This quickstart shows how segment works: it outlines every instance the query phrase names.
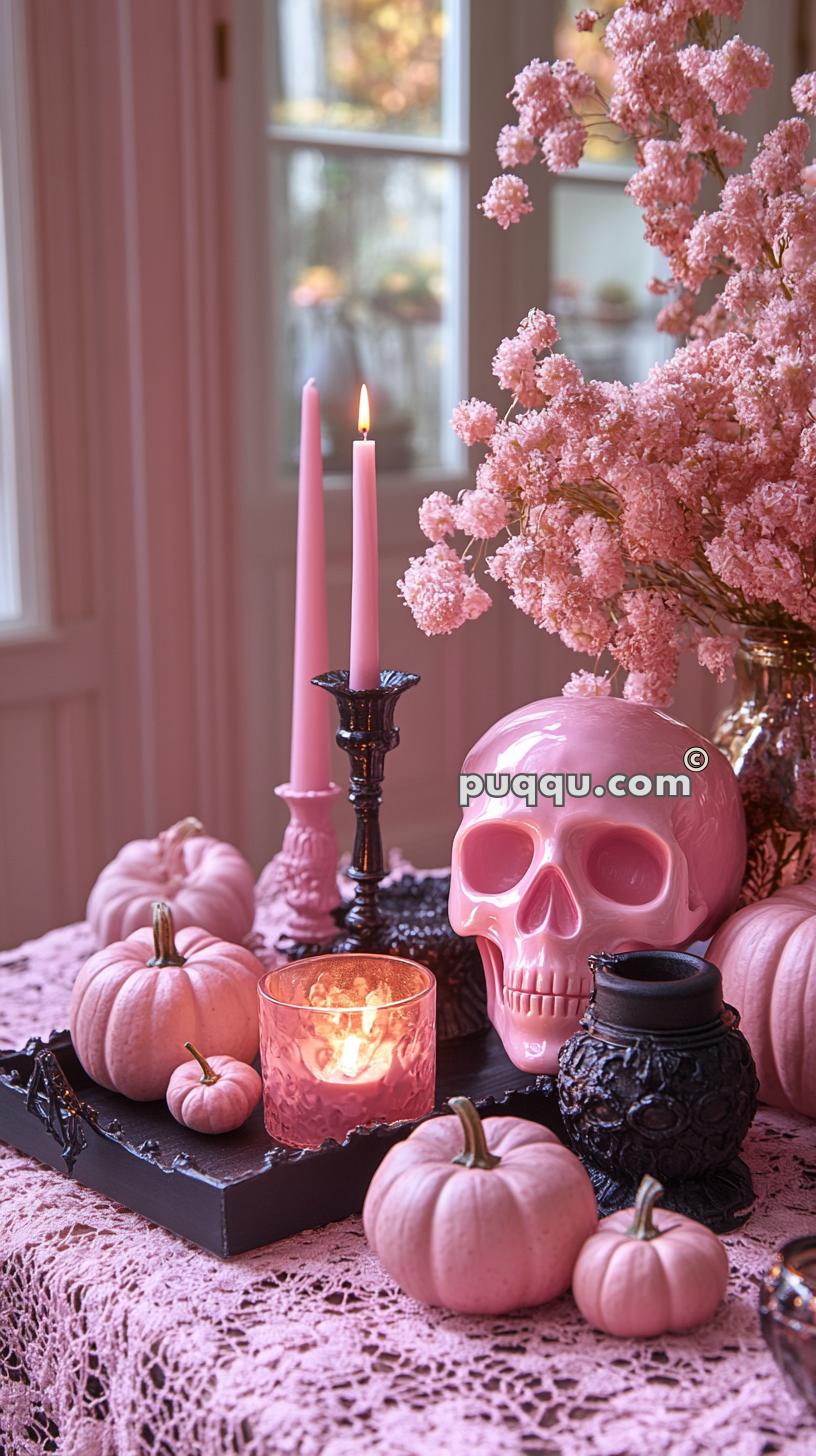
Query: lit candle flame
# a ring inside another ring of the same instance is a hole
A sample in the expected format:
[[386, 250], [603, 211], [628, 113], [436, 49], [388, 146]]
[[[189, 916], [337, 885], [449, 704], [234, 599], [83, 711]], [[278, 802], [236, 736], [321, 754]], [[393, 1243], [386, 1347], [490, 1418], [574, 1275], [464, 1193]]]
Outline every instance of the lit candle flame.
[[366, 385], [363, 383], [360, 393], [358, 419], [358, 428], [365, 438], [370, 428], [370, 410], [368, 393]]
[[343, 1074], [350, 1077], [355, 1075], [359, 1069], [361, 1038], [351, 1033], [345, 1039], [338, 1065]]
[[364, 1033], [368, 1036], [372, 1031], [376, 1022], [377, 1014], [377, 1004], [371, 1004], [361, 1013], [361, 1022]]

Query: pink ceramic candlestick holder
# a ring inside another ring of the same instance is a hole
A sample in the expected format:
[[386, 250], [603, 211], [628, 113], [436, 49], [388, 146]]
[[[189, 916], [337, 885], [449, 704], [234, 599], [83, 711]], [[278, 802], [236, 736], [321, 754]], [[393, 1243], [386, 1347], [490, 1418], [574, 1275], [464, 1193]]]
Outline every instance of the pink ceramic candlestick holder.
[[340, 1142], [357, 1127], [418, 1119], [433, 1110], [436, 1072], [436, 980], [425, 967], [398, 957], [362, 954], [329, 954], [302, 960], [294, 965], [267, 973], [259, 982], [261, 1047], [266, 1131], [279, 1142], [295, 1147], [318, 1148], [329, 1138]]
[[337, 936], [338, 926], [332, 914], [340, 902], [337, 880], [338, 847], [332, 819], [333, 803], [342, 791], [333, 783], [321, 790], [296, 790], [289, 783], [278, 786], [275, 791], [288, 805], [290, 817], [276, 865], [276, 877], [282, 889], [289, 912], [284, 931], [284, 939], [316, 946], [327, 943]]

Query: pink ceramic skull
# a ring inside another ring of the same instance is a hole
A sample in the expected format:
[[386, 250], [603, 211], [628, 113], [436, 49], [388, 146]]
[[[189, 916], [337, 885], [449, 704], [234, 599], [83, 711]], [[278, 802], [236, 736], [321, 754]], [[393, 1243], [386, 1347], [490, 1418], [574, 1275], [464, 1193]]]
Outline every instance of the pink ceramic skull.
[[745, 864], [745, 826], [737, 780], [730, 765], [712, 743], [658, 710], [622, 699], [556, 698], [535, 702], [504, 717], [479, 740], [465, 761], [460, 789], [472, 794], [453, 844], [450, 920], [457, 933], [477, 936], [486, 976], [489, 1015], [515, 1065], [533, 1072], [555, 1072], [559, 1047], [576, 1029], [591, 987], [588, 955], [649, 947], [679, 948], [710, 935], [735, 906]]

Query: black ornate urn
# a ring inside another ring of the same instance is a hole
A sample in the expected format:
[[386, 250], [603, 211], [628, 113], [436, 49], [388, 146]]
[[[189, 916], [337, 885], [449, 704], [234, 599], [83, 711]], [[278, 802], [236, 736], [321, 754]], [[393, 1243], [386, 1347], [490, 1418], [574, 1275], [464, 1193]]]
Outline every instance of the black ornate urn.
[[712, 964], [685, 951], [645, 950], [589, 957], [596, 983], [579, 1031], [560, 1049], [558, 1081], [559, 1106], [570, 1139], [592, 1178], [602, 1215], [632, 1204], [641, 1178], [650, 1173], [665, 1186], [664, 1206], [697, 1219], [720, 1233], [745, 1221], [755, 1197], [748, 1168], [737, 1155], [755, 1113], [758, 1083], [749, 1045], [739, 1029], [738, 1012], [723, 1003], [720, 971]]

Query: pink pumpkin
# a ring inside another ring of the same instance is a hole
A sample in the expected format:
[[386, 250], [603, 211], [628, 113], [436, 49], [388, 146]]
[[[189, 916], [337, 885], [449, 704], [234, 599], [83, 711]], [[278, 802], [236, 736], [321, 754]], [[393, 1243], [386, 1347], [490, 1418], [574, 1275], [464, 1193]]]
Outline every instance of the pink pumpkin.
[[616, 1336], [645, 1337], [691, 1329], [711, 1316], [721, 1300], [727, 1286], [729, 1270], [727, 1254], [721, 1241], [706, 1227], [682, 1215], [662, 1209], [654, 1214], [654, 1204], [664, 1191], [657, 1180], [646, 1175], [640, 1184], [635, 1207], [620, 1211], [602, 1220], [597, 1230], [580, 1251], [571, 1280], [574, 1299], [584, 1318], [596, 1329]]
[[751, 1047], [759, 1076], [761, 1101], [816, 1118], [816, 1060], [812, 1050], [816, 1036], [816, 878], [796, 886], [792, 886], [739, 910], [722, 925], [710, 945], [706, 957], [721, 969], [725, 999], [740, 1011], [741, 1027]]
[[210, 934], [231, 942], [241, 942], [252, 928], [254, 917], [254, 876], [248, 863], [234, 846], [205, 835], [199, 819], [186, 818], [152, 840], [137, 840], [125, 845], [99, 876], [90, 893], [85, 914], [102, 946], [123, 938], [138, 928], [151, 926], [153, 902], [159, 899], [169, 904], [177, 930], [189, 926], [204, 927]]
[[75, 1049], [86, 1072], [95, 1082], [142, 1102], [165, 1096], [171, 1073], [184, 1059], [184, 1036], [191, 1033], [202, 1045], [220, 1045], [225, 1053], [249, 1063], [260, 1047], [256, 987], [264, 968], [245, 948], [223, 942], [199, 928], [185, 928], [175, 942], [169, 906], [158, 901], [153, 907], [153, 930], [141, 929], [92, 956], [80, 971], [73, 989], [70, 1007], [70, 1027]]
[[188, 1041], [185, 1046], [193, 1059], [178, 1066], [171, 1076], [166, 1093], [167, 1106], [175, 1120], [197, 1132], [209, 1134], [222, 1134], [235, 1130], [245, 1122], [260, 1099], [262, 1088], [261, 1078], [251, 1065], [229, 1056], [214, 1056], [207, 1059]]
[[426, 1303], [464, 1313], [494, 1314], [549, 1301], [568, 1289], [573, 1265], [582, 1243], [598, 1224], [592, 1185], [578, 1158], [547, 1129], [520, 1118], [498, 1117], [481, 1122], [473, 1105], [462, 1097], [449, 1102], [456, 1116], [428, 1120], [388, 1153], [371, 1181], [363, 1210], [365, 1236], [387, 1271], [407, 1294]]

